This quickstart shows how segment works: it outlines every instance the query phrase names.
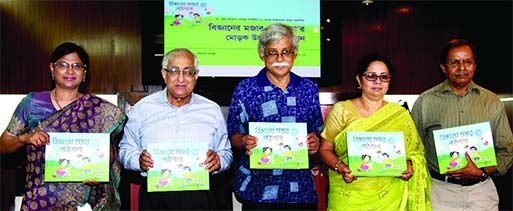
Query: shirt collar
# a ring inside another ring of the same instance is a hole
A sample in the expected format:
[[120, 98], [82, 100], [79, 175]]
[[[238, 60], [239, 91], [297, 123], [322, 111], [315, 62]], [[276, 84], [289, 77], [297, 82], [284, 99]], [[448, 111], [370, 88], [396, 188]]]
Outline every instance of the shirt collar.
[[[442, 84], [440, 88], [440, 93], [444, 94], [445, 93], [454, 93], [454, 92], [451, 87], [448, 79], [446, 79]], [[464, 94], [467, 94], [469, 90], [476, 94], [480, 94], [480, 92], [477, 85], [472, 81], [470, 81], [467, 92]]]
[[[259, 72], [256, 77], [257, 79], [257, 84], [260, 86], [270, 86], [271, 84], [271, 83], [268, 78], [267, 79], [266, 72], [269, 70], [265, 67], [259, 71]], [[290, 72], [290, 80], [288, 85], [287, 86], [287, 87], [292, 86], [299, 86], [300, 80], [300, 76], [299, 76], [292, 72]]]
[[[158, 99], [157, 97], [157, 102], [159, 103], [166, 104], [166, 103], [170, 105], [172, 105], [168, 102], [167, 97], [167, 87], [165, 88], [161, 91], [163, 93], [160, 93]], [[196, 97], [194, 93], [191, 93], [191, 98], [189, 103], [185, 105], [192, 104], [195, 102]]]

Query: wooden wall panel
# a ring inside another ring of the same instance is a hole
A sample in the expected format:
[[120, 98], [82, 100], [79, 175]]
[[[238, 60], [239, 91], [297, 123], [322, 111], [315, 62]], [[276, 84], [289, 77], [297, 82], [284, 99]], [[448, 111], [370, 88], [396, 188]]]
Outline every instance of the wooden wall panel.
[[[335, 86], [335, 90], [356, 91], [356, 83], [354, 79], [354, 67], [359, 58], [365, 54], [373, 52], [381, 53], [391, 58], [397, 70], [389, 93], [396, 94], [417, 94], [443, 80], [443, 76], [438, 65], [439, 52], [447, 40], [453, 37], [465, 37], [478, 45], [481, 58], [475, 78], [476, 82], [498, 93], [513, 93], [511, 51], [512, 24], [511, 17], [511, 2], [503, 1], [479, 2], [409, 2], [377, 1], [373, 4], [366, 6], [357, 1], [321, 1], [322, 19], [331, 18], [331, 24], [322, 23], [324, 29], [322, 33], [323, 37], [333, 36], [330, 43], [323, 41], [322, 79], [315, 79], [321, 87]], [[1, 19], [1, 38], [0, 93], [25, 93], [29, 91], [49, 89], [52, 83], [49, 78], [48, 57], [55, 46], [64, 41], [74, 41], [84, 46], [91, 56], [91, 68], [88, 75], [90, 91], [108, 93], [129, 91], [131, 86], [136, 90], [143, 90], [141, 83], [142, 61], [142, 8], [139, 1], [0, 1]], [[493, 73], [497, 70], [505, 70], [500, 77], [496, 77]], [[232, 93], [232, 90], [215, 90], [214, 92]], [[151, 27], [161, 27], [150, 22]], [[463, 11], [464, 15], [453, 11]], [[198, 86], [204, 85], [200, 81]]]
[[96, 93], [112, 93], [129, 91], [132, 84], [136, 87], [141, 87], [141, 40], [139, 3], [135, 1], [2, 1], [0, 5], [2, 11], [1, 52], [2, 65], [0, 71], [1, 76], [0, 93], [25, 93], [30, 91], [50, 89], [52, 84], [48, 67], [49, 58], [54, 48], [62, 42], [71, 41], [83, 46], [90, 56], [90, 69], [87, 74], [89, 82], [88, 91]]
[[[331, 23], [324, 23], [331, 31], [323, 30], [323, 34], [341, 34], [333, 39], [339, 39], [340, 49], [334, 48], [323, 49], [335, 49], [325, 54], [332, 55], [337, 55], [336, 50], [340, 50], [340, 57], [327, 62], [328, 66], [341, 66], [341, 77], [338, 84], [334, 83], [326, 85], [338, 85], [340, 90], [347, 91], [356, 91], [357, 84], [354, 78], [355, 65], [363, 55], [374, 52], [382, 54], [390, 58], [397, 70], [394, 74], [389, 94], [417, 94], [442, 81], [444, 76], [438, 65], [439, 55], [446, 42], [450, 39], [456, 37], [468, 39], [477, 46], [480, 59], [474, 79], [477, 83], [497, 93], [513, 93], [512, 48], [512, 1], [447, 2], [437, 1], [433, 2], [419, 1], [377, 1], [373, 4], [366, 6], [357, 1], [324, 1], [322, 7], [323, 21], [327, 18], [331, 18]], [[496, 75], [498, 70], [502, 70], [500, 78]], [[340, 62], [341, 64], [329, 65]], [[333, 30], [341, 30], [334, 33]]]
[[[119, 93], [128, 92], [131, 86], [141, 89], [141, 30], [139, 2], [134, 1], [0, 1], [0, 94], [23, 94], [33, 91], [48, 90], [52, 88], [53, 83], [50, 78], [49, 63], [49, 57], [56, 46], [65, 41], [71, 41], [83, 46], [90, 56], [90, 67], [87, 73], [88, 83], [88, 91], [95, 93]], [[11, 205], [16, 186], [23, 187], [24, 181], [23, 174], [15, 173], [24, 169], [17, 167], [17, 160], [22, 159], [19, 153], [0, 156], [0, 210], [8, 210]]]

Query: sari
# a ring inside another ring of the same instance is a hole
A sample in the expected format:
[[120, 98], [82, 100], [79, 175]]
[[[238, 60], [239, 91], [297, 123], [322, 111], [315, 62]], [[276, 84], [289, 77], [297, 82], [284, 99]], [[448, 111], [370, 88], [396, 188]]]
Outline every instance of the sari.
[[363, 118], [350, 100], [336, 103], [326, 118], [325, 125], [325, 130], [321, 135], [328, 141], [333, 140], [334, 148], [335, 153], [341, 161], [348, 164], [347, 143], [347, 131], [372, 131], [376, 132], [395, 131], [399, 131], [404, 133], [406, 153], [406, 159], [412, 161], [414, 171], [414, 175], [407, 182], [397, 177], [360, 177], [350, 183], [346, 183], [341, 175], [330, 169], [329, 176], [328, 210], [389, 210], [393, 211], [402, 210], [431, 210], [429, 198], [431, 182], [424, 155], [424, 148], [413, 121], [408, 111], [399, 105], [394, 103], [388, 103], [369, 117]]
[[[92, 94], [86, 94], [57, 112], [51, 102], [50, 91], [30, 93], [20, 102], [7, 128], [9, 132], [17, 136], [37, 130], [43, 130], [47, 132], [105, 133], [111, 133], [111, 141], [116, 141], [127, 119], [124, 113], [116, 106]], [[93, 210], [118, 210], [120, 205], [117, 187], [119, 183], [120, 165], [116, 160], [111, 165], [109, 182], [102, 183], [92, 186], [81, 183], [57, 183], [44, 181], [44, 158], [46, 146], [37, 148], [32, 145], [26, 145], [26, 158], [25, 162], [26, 172], [26, 182], [21, 210], [77, 210], [79, 206], [89, 203]], [[116, 146], [110, 148], [115, 150]]]

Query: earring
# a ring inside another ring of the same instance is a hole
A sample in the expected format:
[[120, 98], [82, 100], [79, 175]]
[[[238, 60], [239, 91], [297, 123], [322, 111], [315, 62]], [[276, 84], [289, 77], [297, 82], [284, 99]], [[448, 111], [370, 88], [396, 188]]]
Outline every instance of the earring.
[[55, 81], [53, 73], [51, 76], [53, 82], [54, 81]]
[[357, 89], [361, 89], [361, 84], [358, 84], [358, 85]]

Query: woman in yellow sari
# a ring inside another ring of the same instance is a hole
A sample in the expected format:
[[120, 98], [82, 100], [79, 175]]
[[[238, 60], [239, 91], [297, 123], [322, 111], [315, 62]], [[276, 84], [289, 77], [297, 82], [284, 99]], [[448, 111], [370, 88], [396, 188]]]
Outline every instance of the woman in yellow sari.
[[[357, 67], [356, 79], [362, 91], [362, 96], [352, 99], [336, 103], [327, 115], [321, 135], [323, 139], [320, 149], [321, 158], [330, 168], [329, 177], [328, 210], [377, 210], [384, 211], [389, 210], [393, 211], [402, 210], [431, 210], [429, 199], [430, 180], [424, 156], [424, 147], [420, 139], [413, 121], [408, 111], [398, 104], [387, 102], [383, 98], [389, 87], [392, 67], [391, 62], [387, 59], [378, 55], [370, 55], [362, 58]], [[399, 131], [403, 132], [406, 152], [407, 168], [400, 177], [357, 177], [353, 175], [348, 167], [347, 138], [347, 131], [370, 131], [374, 132]]]

